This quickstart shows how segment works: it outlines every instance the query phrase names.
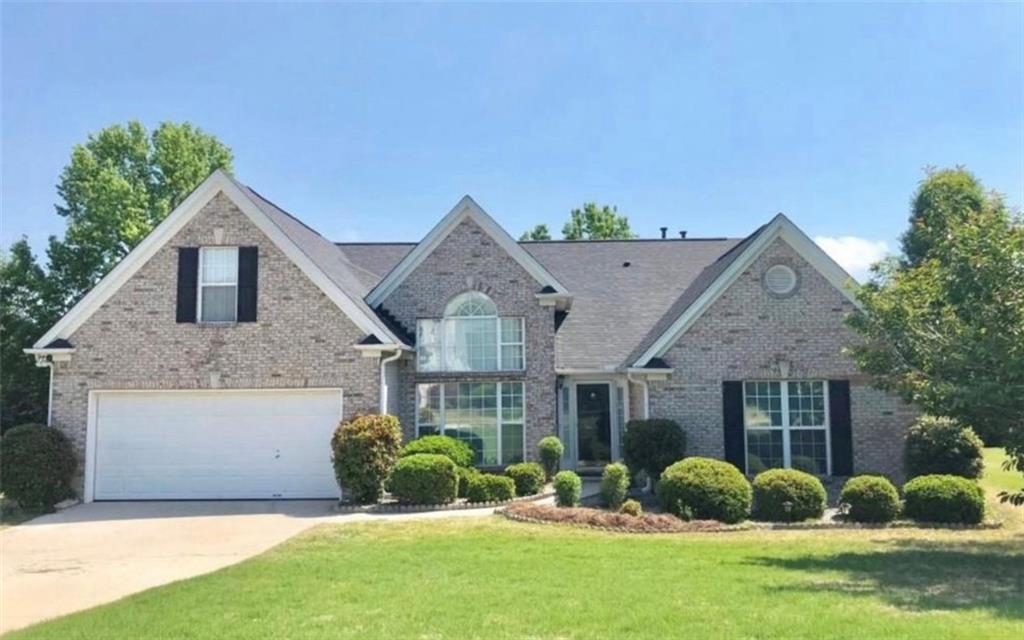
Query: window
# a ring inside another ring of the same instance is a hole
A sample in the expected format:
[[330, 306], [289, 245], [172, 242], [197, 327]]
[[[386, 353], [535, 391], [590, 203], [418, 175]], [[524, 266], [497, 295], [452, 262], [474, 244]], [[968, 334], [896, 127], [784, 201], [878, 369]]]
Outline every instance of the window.
[[238, 259], [238, 247], [203, 247], [199, 253], [198, 314], [200, 322], [235, 322], [237, 317]]
[[484, 294], [477, 292], [467, 292], [457, 296], [447, 305], [443, 319], [425, 319], [417, 321], [417, 339], [418, 367], [420, 371], [492, 371], [521, 370], [525, 367], [524, 350], [524, 319], [517, 317], [498, 317], [495, 304]]
[[522, 461], [524, 450], [524, 405], [523, 382], [454, 382], [421, 384], [417, 385], [417, 410], [416, 415], [417, 435], [443, 434], [467, 442], [475, 452], [475, 464], [486, 466], [504, 465]]
[[747, 473], [757, 473], [765, 469], [778, 467], [793, 468], [819, 475], [827, 475], [830, 471], [827, 388], [823, 381], [749, 381], [744, 383], [744, 421], [746, 429]]

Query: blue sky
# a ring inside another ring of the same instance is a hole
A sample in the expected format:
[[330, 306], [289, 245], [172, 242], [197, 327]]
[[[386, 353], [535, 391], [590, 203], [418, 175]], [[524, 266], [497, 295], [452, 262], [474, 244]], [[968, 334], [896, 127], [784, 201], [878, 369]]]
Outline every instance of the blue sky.
[[2, 9], [2, 244], [25, 234], [40, 249], [47, 235], [63, 232], [63, 220], [54, 213], [55, 183], [73, 144], [106, 125], [137, 118], [150, 127], [163, 120], [192, 121], [233, 147], [238, 177], [335, 240], [417, 240], [465, 193], [471, 194], [514, 235], [540, 221], [559, 229], [571, 208], [589, 200], [618, 205], [640, 235], [654, 237], [662, 224], [697, 236], [744, 235], [781, 210], [822, 243], [856, 273], [884, 245], [892, 248], [906, 221], [908, 200], [926, 165], [965, 165], [1018, 206], [1024, 199], [1024, 164], [1022, 8], [1011, 4], [709, 5], [143, 5], [4, 5]]

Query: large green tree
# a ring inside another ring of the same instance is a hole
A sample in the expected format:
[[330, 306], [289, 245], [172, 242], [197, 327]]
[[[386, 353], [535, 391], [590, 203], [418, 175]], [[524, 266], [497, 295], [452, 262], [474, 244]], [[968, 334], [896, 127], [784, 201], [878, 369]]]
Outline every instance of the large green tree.
[[521, 241], [536, 241], [551, 240], [551, 234], [547, 224], [537, 224], [534, 228], [522, 234], [519, 239]]
[[619, 215], [616, 207], [607, 205], [599, 206], [593, 202], [588, 202], [580, 209], [573, 209], [570, 214], [570, 218], [563, 227], [562, 232], [565, 239], [574, 240], [630, 239], [636, 237], [629, 225], [628, 218], [624, 215]]
[[[932, 173], [922, 182], [913, 201], [910, 230], [904, 235], [901, 259], [878, 265], [875, 280], [861, 288], [858, 294], [866, 313], [851, 316], [850, 323], [865, 340], [849, 350], [861, 368], [872, 376], [877, 386], [896, 392], [930, 413], [953, 417], [973, 427], [988, 442], [1005, 444], [1016, 468], [1024, 473], [1024, 225], [1019, 215], [1010, 214], [1000, 196], [985, 193], [978, 181], [962, 168]], [[1024, 503], [1024, 488], [1014, 500]]]

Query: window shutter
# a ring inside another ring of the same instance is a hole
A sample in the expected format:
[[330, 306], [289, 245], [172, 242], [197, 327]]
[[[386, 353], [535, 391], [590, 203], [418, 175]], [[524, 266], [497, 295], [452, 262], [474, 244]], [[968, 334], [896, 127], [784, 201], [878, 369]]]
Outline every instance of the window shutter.
[[828, 382], [830, 431], [832, 458], [832, 475], [839, 476], [853, 476], [852, 426], [850, 406], [850, 385], [848, 380], [831, 380]]
[[238, 271], [237, 322], [255, 322], [257, 318], [258, 251], [258, 247], [240, 247], [238, 251]]
[[176, 312], [176, 323], [195, 323], [197, 311], [197, 293], [199, 249], [195, 247], [179, 247], [178, 255], [177, 295]]
[[724, 448], [726, 461], [737, 467], [741, 472], [746, 473], [745, 466], [744, 424], [743, 389], [741, 381], [723, 381]]

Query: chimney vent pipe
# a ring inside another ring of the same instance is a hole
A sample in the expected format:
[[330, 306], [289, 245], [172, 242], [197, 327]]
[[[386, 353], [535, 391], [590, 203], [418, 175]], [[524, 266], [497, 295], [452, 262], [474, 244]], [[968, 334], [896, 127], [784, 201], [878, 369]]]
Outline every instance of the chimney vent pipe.
[[666, 239], [668, 227], [660, 227], [661, 237], [661, 239]]

